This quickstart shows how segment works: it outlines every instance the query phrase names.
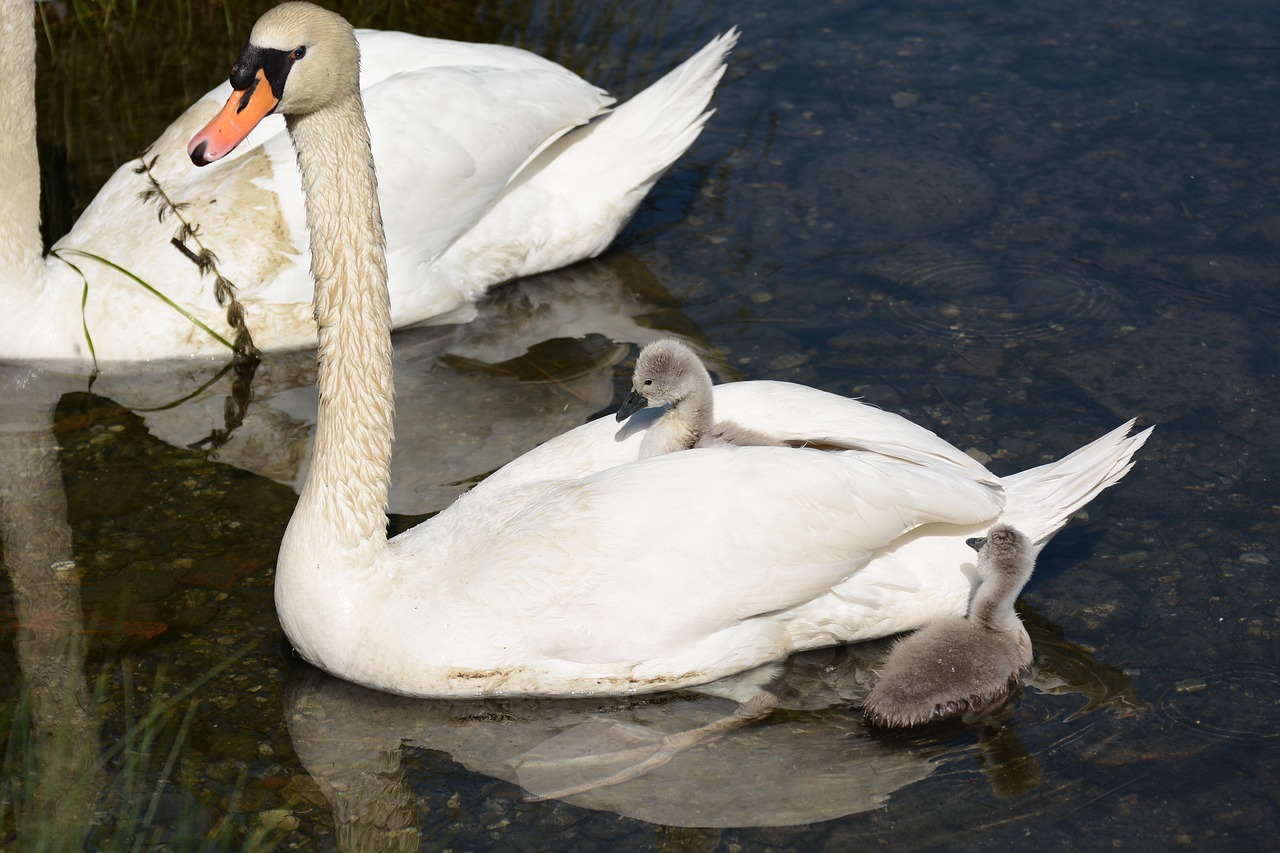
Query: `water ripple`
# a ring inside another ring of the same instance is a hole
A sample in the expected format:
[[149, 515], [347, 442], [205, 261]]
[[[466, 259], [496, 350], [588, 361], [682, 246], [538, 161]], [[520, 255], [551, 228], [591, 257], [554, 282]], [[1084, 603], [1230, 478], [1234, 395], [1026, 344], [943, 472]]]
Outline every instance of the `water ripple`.
[[982, 342], [1055, 341], [1099, 334], [1099, 327], [1117, 329], [1124, 323], [1119, 296], [1110, 285], [1067, 269], [1032, 263], [1012, 263], [998, 267], [975, 258], [905, 265], [882, 271], [896, 286], [883, 298], [883, 309], [903, 325], [926, 332]]

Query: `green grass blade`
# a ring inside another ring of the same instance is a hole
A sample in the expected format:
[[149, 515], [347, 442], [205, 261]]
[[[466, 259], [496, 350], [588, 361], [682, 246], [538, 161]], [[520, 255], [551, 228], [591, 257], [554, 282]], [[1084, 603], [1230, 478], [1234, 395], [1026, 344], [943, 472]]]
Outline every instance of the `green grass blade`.
[[[50, 255], [66, 263], [78, 272], [86, 282], [86, 290], [82, 302], [82, 313], [84, 303], [87, 299], [88, 283], [82, 272], [63, 256], [63, 254], [72, 254], [98, 261], [131, 279], [159, 299], [194, 325], [204, 331], [219, 343], [234, 352], [234, 346], [206, 324], [142, 279], [128, 270], [111, 261], [96, 254], [77, 249], [64, 249], [50, 252]], [[89, 333], [86, 324], [85, 333], [88, 339]]]

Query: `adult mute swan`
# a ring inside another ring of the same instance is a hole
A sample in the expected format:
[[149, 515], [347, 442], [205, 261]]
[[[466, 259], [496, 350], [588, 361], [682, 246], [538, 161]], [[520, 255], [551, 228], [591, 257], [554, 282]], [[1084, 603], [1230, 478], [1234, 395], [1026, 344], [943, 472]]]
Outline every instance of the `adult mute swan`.
[[782, 442], [760, 433], [745, 429], [731, 421], [714, 421], [714, 389], [710, 374], [691, 346], [674, 339], [661, 339], [645, 346], [638, 355], [633, 374], [632, 389], [615, 415], [620, 423], [646, 407], [664, 407], [664, 413], [647, 429], [640, 454], [643, 458], [689, 448], [739, 445], [782, 446]]
[[1035, 568], [1030, 544], [1020, 532], [1004, 524], [993, 527], [983, 541], [973, 540], [971, 544], [980, 545], [977, 566], [980, 583], [967, 617], [953, 616], [931, 624], [899, 642], [890, 653], [865, 704], [865, 717], [874, 724], [889, 727], [909, 727], [959, 716], [978, 718], [998, 708], [1018, 684], [1033, 659], [1030, 639], [1014, 608], [1017, 596]]
[[[470, 303], [495, 283], [569, 264], [603, 252], [659, 177], [697, 138], [736, 32], [719, 37], [657, 83], [611, 112], [612, 97], [550, 61], [518, 49], [364, 30], [356, 33], [365, 54], [361, 79], [382, 176], [381, 205], [386, 218], [393, 325], [400, 326], [435, 318], [465, 321]], [[229, 83], [203, 96], [166, 130], [143, 157], [159, 185], [197, 232], [184, 240], [190, 253], [213, 252], [217, 269], [236, 288], [231, 294], [171, 243], [179, 224], [175, 216], [157, 217], [159, 199], [139, 199], [153, 185], [136, 160], [119, 168], [48, 257], [42, 257], [36, 136], [34, 3], [10, 0], [0, 3], [0, 112], [7, 124], [0, 143], [0, 283], [7, 299], [0, 315], [0, 358], [38, 358], [89, 364], [225, 353], [241, 327], [262, 351], [308, 346], [315, 340], [305, 216], [294, 156], [280, 117], [266, 118], [233, 155], [207, 170], [193, 169], [184, 144], [229, 99]]]
[[[1026, 532], [1036, 551], [1081, 505], [1124, 475], [1149, 431], [1127, 438], [1129, 423], [1053, 464], [1001, 479], [923, 428], [867, 406], [800, 386], [764, 382], [720, 387], [714, 402], [727, 416], [773, 436], [797, 432], [857, 443], [860, 449], [836, 452], [778, 447], [707, 448], [637, 460], [643, 431], [632, 418], [622, 436], [609, 418], [579, 427], [516, 459], [425, 523], [387, 540], [385, 513], [393, 416], [389, 299], [373, 159], [357, 76], [359, 45], [343, 18], [306, 3], [286, 3], [262, 15], [232, 72], [237, 108], [260, 109], [263, 97], [285, 116], [303, 177], [315, 280], [319, 405], [311, 468], [280, 547], [275, 582], [277, 609], [286, 635], [304, 658], [328, 672], [377, 689], [416, 696], [457, 697], [647, 692], [699, 684], [783, 658], [797, 650], [892, 634], [966, 611], [974, 554], [965, 543], [1003, 518]], [[197, 140], [194, 159], [206, 160]]]

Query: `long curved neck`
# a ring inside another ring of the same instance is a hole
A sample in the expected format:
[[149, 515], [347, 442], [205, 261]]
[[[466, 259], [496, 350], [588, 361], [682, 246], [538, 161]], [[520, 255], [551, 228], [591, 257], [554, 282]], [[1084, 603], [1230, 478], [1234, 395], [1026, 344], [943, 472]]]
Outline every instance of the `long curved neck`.
[[5, 129], [0, 134], [0, 229], [0, 284], [34, 282], [38, 276], [42, 261], [42, 244], [39, 226], [39, 169], [36, 134], [34, 3], [24, 0], [0, 0], [0, 115], [4, 116]]
[[296, 149], [305, 195], [315, 284], [314, 309], [318, 325], [319, 409], [311, 466], [296, 512], [310, 514], [320, 530], [330, 531], [342, 549], [385, 545], [394, 403], [391, 326], [385, 247], [369, 133], [359, 94], [318, 113], [288, 118], [288, 127]]
[[713, 386], [709, 375], [704, 371], [702, 375], [690, 375], [695, 387], [673, 405], [646, 434], [641, 446], [640, 456], [647, 457], [693, 448], [711, 434], [714, 420], [713, 405]]
[[991, 630], [1010, 630], [1019, 624], [1014, 608], [1017, 597], [1029, 578], [1033, 568], [1033, 559], [1025, 549], [996, 549], [995, 553], [981, 555], [978, 568], [982, 581], [973, 599], [970, 610], [970, 620], [978, 625]]
[[695, 389], [681, 401], [678, 407], [694, 434], [694, 442], [700, 441], [711, 433], [714, 421], [714, 391], [710, 375], [698, 364], [699, 369], [690, 375]]

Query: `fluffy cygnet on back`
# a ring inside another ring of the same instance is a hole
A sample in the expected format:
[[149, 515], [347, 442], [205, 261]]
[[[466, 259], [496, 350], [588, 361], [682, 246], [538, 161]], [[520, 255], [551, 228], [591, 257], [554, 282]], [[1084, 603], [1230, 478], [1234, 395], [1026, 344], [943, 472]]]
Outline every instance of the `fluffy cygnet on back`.
[[663, 339], [649, 344], [642, 349], [637, 359], [631, 391], [616, 414], [620, 423], [642, 408], [666, 405], [667, 411], [647, 430], [641, 449], [641, 457], [647, 457], [689, 448], [734, 445], [782, 446], [784, 442], [728, 421], [714, 422], [712, 379], [699, 357], [688, 345], [673, 339]]
[[864, 714], [868, 722], [885, 727], [909, 727], [956, 717], [977, 718], [998, 708], [1019, 684], [1032, 659], [1031, 642], [1013, 607], [1017, 596], [1031, 574], [1035, 558], [1027, 537], [1006, 524], [994, 526], [984, 540], [970, 540], [970, 544], [981, 543], [977, 564], [981, 582], [966, 618], [952, 617], [930, 625], [899, 642], [892, 651], [865, 703]]

